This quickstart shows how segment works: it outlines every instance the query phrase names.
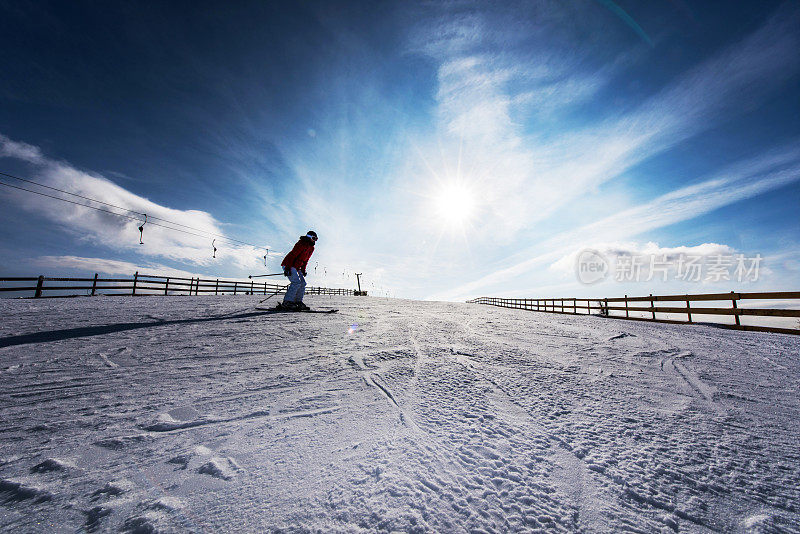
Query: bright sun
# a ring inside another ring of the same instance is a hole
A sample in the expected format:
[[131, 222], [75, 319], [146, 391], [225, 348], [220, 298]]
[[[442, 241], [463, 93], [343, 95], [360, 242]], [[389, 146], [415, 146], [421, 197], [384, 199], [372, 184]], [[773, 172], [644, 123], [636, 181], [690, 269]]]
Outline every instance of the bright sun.
[[436, 210], [439, 217], [445, 222], [454, 225], [461, 225], [468, 221], [471, 217], [475, 208], [475, 199], [473, 194], [470, 190], [463, 186], [455, 184], [451, 184], [441, 188], [435, 198]]

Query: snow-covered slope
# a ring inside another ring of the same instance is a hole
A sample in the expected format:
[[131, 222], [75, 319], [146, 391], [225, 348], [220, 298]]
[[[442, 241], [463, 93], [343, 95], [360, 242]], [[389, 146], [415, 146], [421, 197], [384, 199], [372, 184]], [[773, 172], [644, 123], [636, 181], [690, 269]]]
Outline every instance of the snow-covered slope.
[[710, 531], [799, 532], [800, 517], [800, 337], [728, 331], [711, 327], [636, 323], [592, 317], [543, 314], [475, 305], [345, 297], [308, 298], [312, 306], [341, 308], [340, 314], [264, 314], [254, 309], [259, 297], [202, 297], [84, 298], [32, 301], [0, 300], [0, 528], [28, 532], [121, 531], [266, 531], [275, 530], [451, 532], [560, 531]]

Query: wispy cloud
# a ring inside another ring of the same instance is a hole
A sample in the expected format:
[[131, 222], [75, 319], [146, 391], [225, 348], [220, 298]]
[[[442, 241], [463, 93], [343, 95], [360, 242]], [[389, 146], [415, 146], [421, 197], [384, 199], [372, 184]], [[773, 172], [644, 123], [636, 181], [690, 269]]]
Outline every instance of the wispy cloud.
[[536, 268], [558, 260], [582, 247], [590, 247], [599, 243], [625, 240], [652, 230], [694, 218], [722, 207], [800, 180], [800, 150], [797, 143], [792, 143], [787, 147], [736, 164], [716, 175], [698, 183], [680, 188], [650, 201], [581, 227], [560, 233], [520, 254], [528, 258], [461, 286], [435, 295], [438, 299], [460, 299], [499, 285], [530, 272]]
[[[441, 32], [441, 25], [431, 29], [439, 34], [424, 49], [439, 60], [439, 143], [452, 161], [460, 156], [462, 169], [484, 188], [485, 215], [499, 235], [513, 235], [516, 231], [548, 217], [560, 207], [596, 188], [641, 162], [742, 112], [762, 105], [770, 95], [797, 74], [800, 62], [795, 52], [800, 46], [800, 35], [795, 29], [800, 22], [800, 10], [789, 4], [780, 9], [750, 36], [705, 60], [629, 113], [577, 128], [553, 128], [545, 132], [529, 132], [521, 125], [525, 104], [555, 112], [572, 102], [582, 102], [606, 83], [612, 72], [587, 73], [578, 69], [566, 69], [552, 62], [513, 53], [506, 48], [492, 49], [502, 28], [493, 27], [488, 19], [477, 25], [472, 14], [467, 20], [447, 22], [448, 31]], [[433, 148], [424, 157], [437, 163], [441, 158]], [[471, 25], [460, 30], [452, 26]]]
[[[505, 30], [483, 17], [477, 25], [474, 12], [464, 20], [454, 19], [430, 28], [436, 35], [422, 49], [440, 61], [438, 101], [439, 140], [421, 156], [437, 175], [452, 173], [457, 159], [465, 180], [471, 180], [480, 194], [483, 205], [471, 239], [479, 244], [510, 242], [519, 232], [547, 219], [561, 207], [593, 191], [643, 161], [741, 113], [760, 106], [800, 70], [796, 49], [800, 48], [800, 35], [794, 30], [800, 22], [800, 9], [787, 3], [752, 34], [714, 54], [627, 113], [582, 126], [552, 127], [545, 131], [528, 131], [523, 125], [526, 103], [542, 107], [557, 115], [572, 102], [581, 103], [605, 85], [616, 72], [609, 70], [593, 72], [574, 67], [581, 61], [567, 57], [568, 69], [540, 59], [547, 54], [540, 51], [535, 59], [497, 38]], [[568, 252], [563, 243], [614, 241], [694, 217], [796, 180], [796, 152], [789, 148], [720, 172], [718, 178], [677, 190], [640, 206], [538, 244], [528, 260], [520, 262], [520, 256], [500, 262], [515, 265], [455, 289], [438, 293], [435, 298], [460, 298], [554, 260]], [[550, 103], [545, 95], [563, 88], [567, 96]], [[421, 167], [419, 176], [431, 176]]]
[[40, 163], [44, 158], [39, 148], [22, 142], [13, 141], [0, 133], [0, 158], [4, 157], [13, 158], [32, 163]]

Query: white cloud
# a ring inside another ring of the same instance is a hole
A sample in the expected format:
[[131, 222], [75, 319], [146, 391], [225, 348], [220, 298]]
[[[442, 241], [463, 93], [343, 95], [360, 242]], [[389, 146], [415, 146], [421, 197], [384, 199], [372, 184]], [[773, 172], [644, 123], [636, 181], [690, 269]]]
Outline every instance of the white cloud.
[[32, 163], [38, 163], [42, 161], [43, 157], [39, 148], [25, 143], [13, 141], [0, 133], [0, 158], [6, 157], [18, 159]]
[[[161, 205], [129, 191], [100, 175], [76, 169], [69, 164], [46, 158], [37, 147], [14, 141], [0, 134], [0, 156], [24, 161], [32, 165], [35, 172], [35, 180], [50, 186], [131, 210], [133, 213], [48, 190], [29, 184], [19, 184], [27, 188], [128, 216], [122, 217], [74, 204], [12, 190], [8, 194], [14, 196], [20, 205], [44, 217], [57, 222], [79, 239], [117, 251], [134, 251], [143, 255], [190, 263], [200, 266], [209, 266], [216, 263], [242, 270], [253, 269], [263, 265], [264, 249], [229, 242], [223, 237], [216, 238], [217, 256], [212, 259], [212, 237], [197, 236], [197, 231], [163, 222], [170, 221], [209, 233], [226, 236], [220, 224], [210, 213], [197, 210], [180, 210]], [[148, 214], [148, 223], [144, 225], [143, 245], [139, 244], [139, 227], [144, 220], [142, 213]]]

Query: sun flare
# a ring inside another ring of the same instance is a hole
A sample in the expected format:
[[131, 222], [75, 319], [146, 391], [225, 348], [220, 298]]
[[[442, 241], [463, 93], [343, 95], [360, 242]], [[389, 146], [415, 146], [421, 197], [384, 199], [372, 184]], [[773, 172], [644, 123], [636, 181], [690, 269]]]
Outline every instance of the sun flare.
[[476, 203], [474, 195], [471, 190], [463, 186], [455, 184], [443, 186], [435, 197], [436, 209], [438, 215], [444, 222], [455, 225], [459, 225], [469, 221], [474, 212]]

